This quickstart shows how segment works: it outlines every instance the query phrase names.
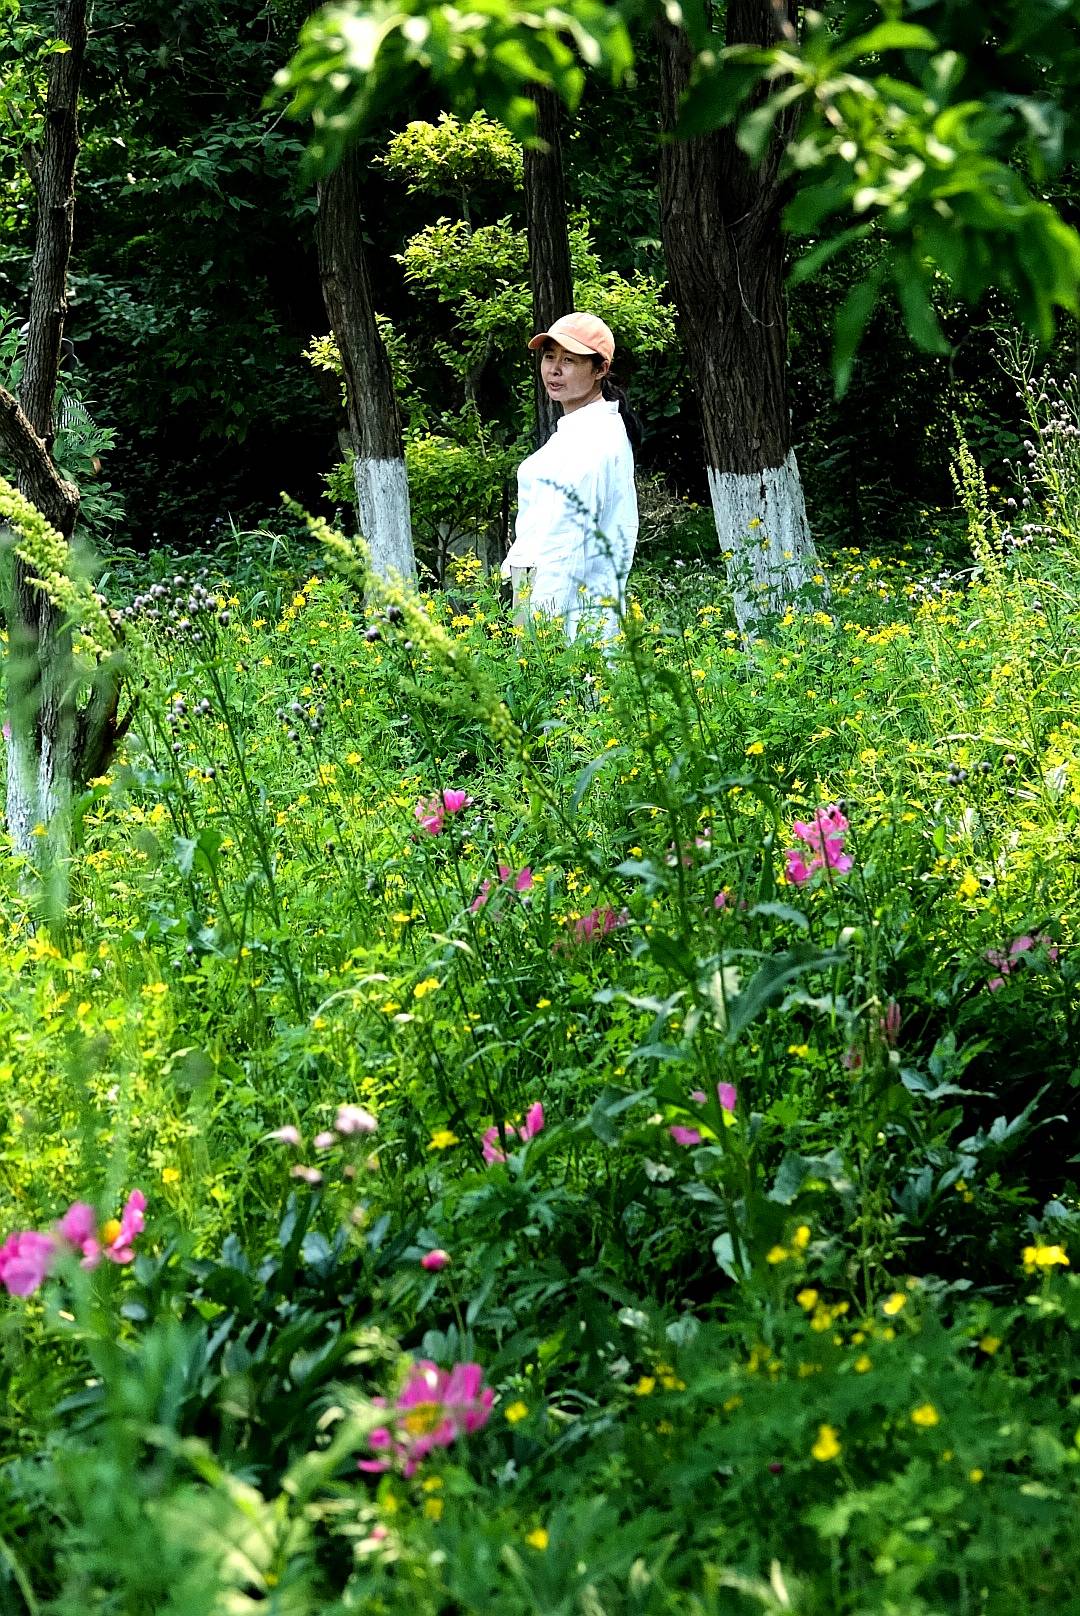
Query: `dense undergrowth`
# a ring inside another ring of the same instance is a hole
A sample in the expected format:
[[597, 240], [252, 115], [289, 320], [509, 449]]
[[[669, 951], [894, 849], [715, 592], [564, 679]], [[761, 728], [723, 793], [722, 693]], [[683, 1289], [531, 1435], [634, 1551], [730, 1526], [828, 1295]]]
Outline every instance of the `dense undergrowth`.
[[310, 573], [144, 579], [128, 633], [143, 689], [124, 757], [86, 796], [63, 924], [34, 930], [17, 873], [4, 876], [2, 1227], [47, 1231], [76, 1199], [110, 1218], [136, 1187], [148, 1200], [135, 1260], [87, 1267], [55, 1236], [41, 1286], [4, 1304], [0, 1609], [58, 1612], [417, 1612], [1058, 1612], [1077, 1608], [1078, 1391], [1075, 1167], [1077, 814], [1080, 807], [1080, 592], [1061, 491], [1047, 532], [1005, 540], [968, 466], [972, 556], [966, 571], [928, 578], [916, 557], [835, 556], [819, 590], [747, 647], [730, 628], [717, 571], [697, 566], [644, 571], [613, 659], [542, 624], [520, 630], [468, 561], [447, 593], [368, 606], [320, 552]]

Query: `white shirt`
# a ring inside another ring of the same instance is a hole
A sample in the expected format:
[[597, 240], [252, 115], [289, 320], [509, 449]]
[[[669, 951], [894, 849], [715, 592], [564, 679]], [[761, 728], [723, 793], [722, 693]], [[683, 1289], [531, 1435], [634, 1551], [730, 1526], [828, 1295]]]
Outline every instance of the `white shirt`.
[[566, 618], [569, 631], [580, 613], [611, 598], [620, 598], [634, 555], [638, 526], [633, 454], [616, 402], [601, 398], [561, 417], [553, 436], [518, 469], [518, 509], [514, 541], [502, 566], [503, 577], [513, 568], [535, 568], [531, 598], [535, 607]]

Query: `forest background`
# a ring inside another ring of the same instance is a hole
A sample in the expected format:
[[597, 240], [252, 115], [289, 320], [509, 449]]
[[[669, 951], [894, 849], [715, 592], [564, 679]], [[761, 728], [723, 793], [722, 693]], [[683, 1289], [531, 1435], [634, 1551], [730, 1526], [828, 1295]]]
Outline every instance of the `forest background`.
[[[160, 542], [183, 550], [225, 528], [280, 527], [280, 486], [316, 507], [345, 423], [337, 379], [304, 356], [326, 327], [314, 241], [315, 191], [300, 165], [303, 131], [264, 104], [268, 87], [293, 50], [305, 5], [193, 2], [182, 6], [96, 7], [82, 93], [82, 135], [67, 334], [76, 348], [67, 383], [82, 397], [98, 430], [101, 476], [83, 481], [83, 526], [141, 552]], [[506, 508], [498, 494], [511, 473], [504, 454], [526, 427], [512, 390], [527, 382], [527, 265], [499, 219], [524, 227], [519, 165], [490, 145], [439, 193], [431, 173], [385, 162], [392, 134], [417, 117], [437, 121], [443, 106], [437, 89], [420, 87], [363, 141], [363, 225], [381, 313], [388, 325], [406, 431], [413, 441], [414, 511], [428, 562], [441, 516], [435, 488], [472, 476], [474, 504]], [[830, 359], [837, 314], [874, 252], [873, 243], [823, 269], [791, 294], [790, 395], [793, 433], [815, 536], [826, 542], [945, 542], [955, 412], [992, 481], [1011, 492], [1024, 421], [1014, 386], [1001, 367], [998, 343], [1012, 316], [998, 293], [972, 309], [954, 302], [940, 276], [933, 292], [947, 338], [947, 351], [930, 355], [915, 346], [893, 299], [874, 309], [851, 385], [836, 398]], [[645, 48], [633, 88], [612, 88], [594, 74], [564, 135], [567, 200], [594, 252], [593, 275], [619, 275], [631, 332], [619, 366], [647, 429], [640, 470], [671, 495], [708, 507], [701, 434], [686, 361], [669, 312], [648, 302], [666, 278], [657, 205], [659, 98], [656, 61]], [[32, 184], [19, 152], [28, 132], [18, 121], [19, 73], [9, 72], [4, 97], [11, 135], [0, 158], [0, 354], [11, 366], [26, 303], [34, 224]], [[667, 520], [669, 548], [712, 546], [708, 525]], [[487, 471], [433, 453], [432, 443], [478, 445]], [[492, 299], [502, 299], [497, 343], [475, 321], [492, 316]], [[484, 232], [467, 262], [461, 257], [462, 228]], [[1060, 177], [1053, 194], [1069, 217], [1068, 180]], [[1069, 364], [1075, 338], [1069, 330], [1060, 355]], [[462, 418], [475, 401], [480, 424]]]

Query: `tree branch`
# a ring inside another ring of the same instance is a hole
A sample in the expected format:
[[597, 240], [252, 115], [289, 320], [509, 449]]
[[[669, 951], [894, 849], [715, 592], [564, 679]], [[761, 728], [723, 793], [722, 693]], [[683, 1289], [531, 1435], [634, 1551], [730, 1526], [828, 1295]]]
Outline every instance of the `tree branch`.
[[16, 398], [0, 385], [0, 447], [11, 460], [19, 483], [26, 495], [61, 534], [70, 536], [81, 496], [75, 485], [61, 477], [54, 465], [43, 439], [38, 436]]

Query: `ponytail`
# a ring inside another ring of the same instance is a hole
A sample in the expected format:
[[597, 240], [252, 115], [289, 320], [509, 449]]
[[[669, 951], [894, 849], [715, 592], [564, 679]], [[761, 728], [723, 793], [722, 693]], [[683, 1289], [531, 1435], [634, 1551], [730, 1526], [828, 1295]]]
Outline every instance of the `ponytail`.
[[617, 402], [619, 407], [619, 413], [628, 437], [632, 451], [636, 455], [642, 444], [644, 433], [641, 421], [631, 408], [624, 390], [607, 375], [602, 380], [602, 395], [605, 400]]

